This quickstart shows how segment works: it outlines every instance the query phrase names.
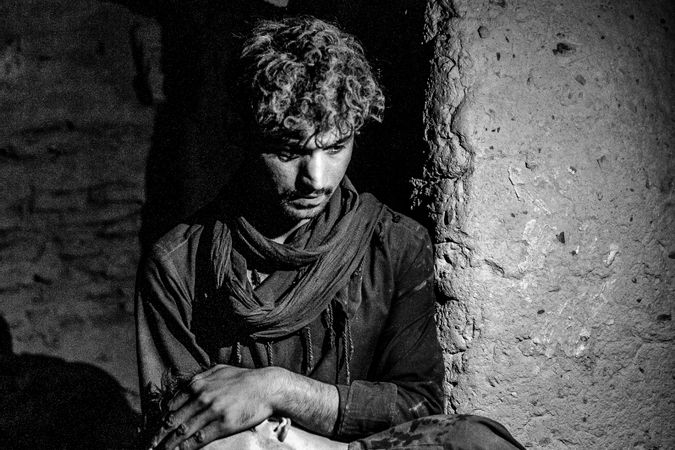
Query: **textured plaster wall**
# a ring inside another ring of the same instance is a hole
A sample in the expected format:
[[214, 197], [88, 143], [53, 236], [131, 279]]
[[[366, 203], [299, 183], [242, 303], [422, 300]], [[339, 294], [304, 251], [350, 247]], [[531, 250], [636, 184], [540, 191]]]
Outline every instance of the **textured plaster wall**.
[[428, 153], [423, 176], [415, 181], [415, 203], [435, 224], [438, 284], [443, 302], [438, 311], [439, 329], [446, 356], [449, 411], [484, 414], [502, 421], [529, 448], [675, 448], [675, 353], [673, 321], [675, 253], [674, 144], [675, 11], [669, 1], [567, 1], [533, 0], [433, 1], [428, 2], [426, 41], [435, 48], [426, 110]]
[[[131, 84], [135, 71], [129, 43], [131, 29], [152, 33], [152, 27], [122, 8], [95, 1], [42, 1], [0, 1], [0, 204], [0, 316], [7, 323], [10, 336], [2, 335], [3, 350], [7, 348], [10, 340], [18, 359], [12, 362], [1, 357], [0, 436], [9, 430], [2, 428], [31, 408], [31, 396], [12, 406], [7, 406], [23, 388], [32, 387], [34, 397], [47, 396], [62, 374], [75, 381], [86, 372], [116, 379], [131, 405], [138, 407], [133, 320], [133, 287], [139, 251], [138, 238], [146, 156], [152, 130], [153, 110], [138, 103]], [[98, 373], [82, 366], [60, 364], [80, 360], [104, 370]], [[35, 354], [46, 355], [40, 364], [29, 363]], [[48, 416], [42, 404], [40, 414], [31, 416], [33, 421]], [[61, 414], [76, 408], [71, 402]], [[86, 386], [76, 388], [86, 392]]]

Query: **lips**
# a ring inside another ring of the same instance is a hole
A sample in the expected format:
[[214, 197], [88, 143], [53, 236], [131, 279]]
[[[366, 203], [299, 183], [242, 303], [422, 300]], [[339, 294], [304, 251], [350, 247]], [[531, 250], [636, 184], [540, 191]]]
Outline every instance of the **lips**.
[[310, 209], [319, 206], [323, 203], [324, 195], [313, 195], [309, 196], [297, 197], [291, 200], [291, 203], [300, 208], [305, 208]]

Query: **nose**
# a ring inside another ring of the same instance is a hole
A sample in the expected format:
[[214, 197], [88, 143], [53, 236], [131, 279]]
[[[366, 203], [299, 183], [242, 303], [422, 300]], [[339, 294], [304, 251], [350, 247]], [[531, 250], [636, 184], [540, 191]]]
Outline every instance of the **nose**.
[[316, 151], [304, 156], [301, 168], [300, 177], [300, 187], [304, 190], [316, 191], [323, 188], [325, 184], [326, 173], [327, 169], [327, 162], [325, 156], [322, 151]]

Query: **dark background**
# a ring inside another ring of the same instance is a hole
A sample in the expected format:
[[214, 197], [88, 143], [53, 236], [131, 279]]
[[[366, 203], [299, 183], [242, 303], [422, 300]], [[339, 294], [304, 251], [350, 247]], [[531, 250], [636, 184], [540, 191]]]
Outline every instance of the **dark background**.
[[[162, 28], [162, 64], [166, 101], [158, 110], [146, 177], [147, 197], [142, 237], [145, 246], [179, 219], [213, 196], [235, 169], [239, 154], [234, 144], [238, 130], [233, 129], [229, 101], [233, 75], [230, 62], [235, 57], [240, 39], [257, 18], [273, 18], [285, 15], [310, 14], [333, 22], [360, 39], [385, 90], [387, 103], [384, 123], [368, 127], [357, 142], [358, 147], [349, 173], [358, 189], [372, 192], [395, 209], [408, 212], [410, 192], [408, 181], [412, 175], [419, 175], [421, 166], [422, 124], [425, 85], [428, 75], [429, 56], [422, 44], [424, 3], [411, 1], [386, 2], [382, 1], [317, 1], [291, 0], [286, 7], [276, 7], [262, 1], [220, 3], [215, 1], [185, 2], [155, 2], [149, 6], [146, 2], [122, 2], [135, 11], [156, 18]], [[140, 82], [136, 84], [140, 100], [149, 99]]]
[[133, 329], [133, 284], [141, 250], [165, 231], [214, 197], [230, 178], [240, 158], [229, 103], [233, 72], [230, 65], [242, 36], [257, 18], [272, 18], [290, 14], [312, 14], [334, 22], [359, 37], [386, 93], [387, 101], [384, 123], [368, 126], [359, 138], [350, 173], [356, 188], [371, 191], [398, 210], [408, 211], [409, 178], [421, 171], [422, 115], [428, 59], [422, 44], [424, 2], [356, 2], [292, 1], [284, 8], [261, 1], [203, 1], [109, 2], [89, 0], [66, 2], [44, 0], [24, 2], [0, 1], [0, 175], [3, 185], [0, 191], [0, 332], [0, 448], [132, 448], [139, 419]]

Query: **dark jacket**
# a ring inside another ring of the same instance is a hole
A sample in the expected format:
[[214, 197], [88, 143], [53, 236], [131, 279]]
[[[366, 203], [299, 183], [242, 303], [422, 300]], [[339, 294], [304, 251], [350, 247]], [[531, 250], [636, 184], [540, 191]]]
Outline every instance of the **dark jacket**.
[[416, 418], [442, 412], [443, 363], [434, 320], [433, 254], [431, 242], [425, 229], [415, 221], [386, 209], [377, 225], [361, 268], [353, 274], [347, 287], [337, 294], [341, 304], [346, 304], [346, 310], [325, 311], [310, 324], [309, 329], [273, 341], [263, 342], [248, 340], [241, 333], [241, 328], [228, 314], [228, 306], [222, 297], [204, 295], [200, 283], [206, 273], [202, 259], [205, 240], [209, 237], [207, 220], [197, 219], [176, 227], [156, 243], [139, 270], [136, 297], [137, 336], [141, 391], [147, 393], [149, 387], [160, 386], [163, 374], [171, 370], [186, 374], [199, 372], [215, 364], [239, 364], [243, 367], [279, 366], [338, 387], [340, 402], [338, 418], [333, 438], [347, 440], [367, 435]]

